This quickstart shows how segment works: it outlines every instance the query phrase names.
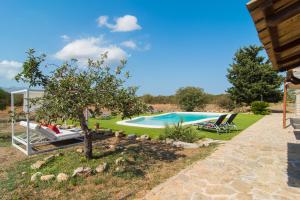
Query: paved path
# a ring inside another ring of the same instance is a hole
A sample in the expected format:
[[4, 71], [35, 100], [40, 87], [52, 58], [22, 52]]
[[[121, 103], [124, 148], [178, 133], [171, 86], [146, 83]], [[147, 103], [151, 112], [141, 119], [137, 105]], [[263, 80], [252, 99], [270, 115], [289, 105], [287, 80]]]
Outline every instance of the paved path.
[[194, 164], [155, 188], [146, 195], [145, 199], [161, 199], [165, 200], [170, 199], [174, 200], [177, 199], [240, 199], [244, 200], [251, 199], [300, 199], [300, 133], [297, 141], [291, 127], [284, 130], [281, 127], [281, 114], [274, 114], [265, 117], [230, 141], [218, 148], [219, 149], [206, 159], [199, 161]]

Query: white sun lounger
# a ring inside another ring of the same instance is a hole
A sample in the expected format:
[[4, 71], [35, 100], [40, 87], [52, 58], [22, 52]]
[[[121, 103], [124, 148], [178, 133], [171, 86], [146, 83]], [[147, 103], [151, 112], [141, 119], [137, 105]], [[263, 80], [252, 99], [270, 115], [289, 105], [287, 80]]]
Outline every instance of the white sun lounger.
[[[38, 124], [33, 123], [29, 123], [29, 128], [34, 131], [39, 133], [48, 138], [49, 140], [56, 141], [71, 139], [77, 138], [82, 136], [82, 130], [77, 128], [64, 130], [65, 129], [59, 129], [60, 133], [58, 134], [54, 132], [54, 131], [47, 127], [41, 126]], [[20, 124], [21, 126], [26, 127], [27, 127], [27, 122], [25, 121], [21, 121]]]

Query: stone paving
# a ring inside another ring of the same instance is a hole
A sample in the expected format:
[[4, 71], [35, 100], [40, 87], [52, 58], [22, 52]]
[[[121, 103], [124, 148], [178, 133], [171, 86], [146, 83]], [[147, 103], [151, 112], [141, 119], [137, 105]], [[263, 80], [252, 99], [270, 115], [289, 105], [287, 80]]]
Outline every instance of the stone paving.
[[174, 200], [177, 199], [214, 199], [218, 200], [225, 199], [240, 199], [244, 200], [251, 199], [300, 199], [300, 135], [294, 134], [292, 128], [282, 129], [282, 114], [273, 114], [265, 117], [228, 142], [219, 147], [213, 154], [204, 160], [199, 161], [179, 173], [156, 187], [145, 196], [145, 199], [161, 199], [165, 200], [170, 199]]

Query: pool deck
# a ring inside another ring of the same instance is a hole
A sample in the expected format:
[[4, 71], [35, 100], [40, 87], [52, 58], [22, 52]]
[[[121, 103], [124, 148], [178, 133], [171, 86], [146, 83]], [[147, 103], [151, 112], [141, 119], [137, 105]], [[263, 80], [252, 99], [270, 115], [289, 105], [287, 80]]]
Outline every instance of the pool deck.
[[243, 200], [252, 199], [288, 199], [292, 200], [300, 199], [300, 133], [296, 134], [291, 127], [282, 130], [282, 114], [274, 114], [266, 116], [231, 140], [222, 145], [210, 156], [204, 160], [200, 160], [191, 166], [185, 169], [175, 176], [169, 179], [156, 187], [145, 196], [145, 199], [154, 199], [173, 200], [178, 199], [182, 200], [187, 199], [239, 199]]

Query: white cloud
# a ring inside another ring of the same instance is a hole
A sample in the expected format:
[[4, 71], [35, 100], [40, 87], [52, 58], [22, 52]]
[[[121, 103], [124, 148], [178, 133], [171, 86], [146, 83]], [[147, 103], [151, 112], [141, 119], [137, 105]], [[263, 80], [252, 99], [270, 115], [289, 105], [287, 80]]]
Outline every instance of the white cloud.
[[128, 41], [124, 41], [120, 44], [123, 46], [131, 49], [136, 49], [137, 48], [137, 44], [132, 40], [126, 40]]
[[90, 38], [85, 38], [72, 41], [65, 45], [61, 50], [57, 52], [54, 56], [58, 59], [66, 61], [74, 58], [78, 60], [80, 64], [86, 64], [86, 63], [89, 58], [92, 59], [99, 59], [102, 54], [107, 52], [107, 62], [117, 62], [121, 60], [121, 59], [125, 59], [127, 58], [127, 54], [124, 50], [119, 47], [115, 45], [108, 44], [104, 41], [103, 37], [88, 37]]
[[147, 51], [151, 49], [151, 44], [149, 43], [140, 42], [136, 42], [132, 40], [128, 40], [121, 42], [120, 45], [127, 48], [139, 51]]
[[22, 63], [16, 61], [12, 61], [4, 60], [2, 61], [0, 61], [0, 77], [2, 77], [8, 79], [13, 79], [15, 75], [16, 75], [20, 72], [22, 65]]
[[143, 29], [142, 28], [138, 23], [138, 21], [136, 17], [131, 15], [125, 15], [122, 17], [118, 17], [120, 18], [115, 19], [115, 24], [112, 24], [108, 22], [108, 16], [100, 16], [97, 20], [99, 26], [102, 27], [106, 27], [110, 29], [114, 32], [127, 32], [131, 31]]
[[62, 40], [63, 39], [65, 41], [69, 41], [70, 39], [71, 38], [67, 35], [62, 35], [60, 36]]

